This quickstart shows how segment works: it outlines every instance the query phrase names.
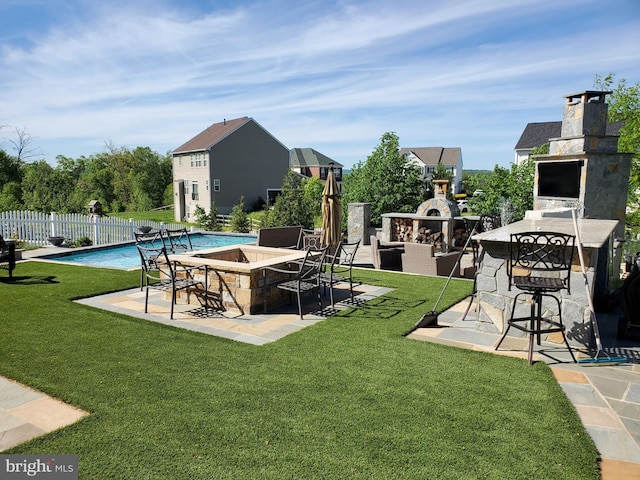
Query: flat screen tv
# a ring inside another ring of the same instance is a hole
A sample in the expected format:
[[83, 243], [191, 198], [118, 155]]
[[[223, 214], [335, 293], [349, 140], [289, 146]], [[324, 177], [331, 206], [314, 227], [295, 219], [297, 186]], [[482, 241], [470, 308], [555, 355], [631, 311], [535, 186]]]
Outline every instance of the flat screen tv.
[[538, 162], [537, 166], [538, 170], [538, 196], [545, 197], [575, 198], [579, 198], [580, 192], [580, 183], [582, 167], [584, 162], [580, 160], [572, 161]]

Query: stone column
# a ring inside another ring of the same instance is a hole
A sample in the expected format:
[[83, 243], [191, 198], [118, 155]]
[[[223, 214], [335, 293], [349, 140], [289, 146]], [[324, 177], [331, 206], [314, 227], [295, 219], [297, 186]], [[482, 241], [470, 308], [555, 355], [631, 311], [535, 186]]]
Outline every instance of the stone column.
[[348, 203], [348, 217], [347, 221], [348, 225], [348, 242], [353, 243], [359, 240], [361, 241], [361, 245], [369, 245], [370, 243], [369, 235], [370, 227], [371, 205], [368, 203]]

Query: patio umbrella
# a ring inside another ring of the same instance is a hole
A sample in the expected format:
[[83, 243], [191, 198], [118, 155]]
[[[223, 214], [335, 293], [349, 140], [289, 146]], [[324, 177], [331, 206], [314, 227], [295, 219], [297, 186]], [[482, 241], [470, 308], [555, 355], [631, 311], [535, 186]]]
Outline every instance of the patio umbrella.
[[322, 194], [323, 236], [323, 244], [328, 245], [332, 248], [336, 247], [340, 241], [342, 232], [341, 217], [341, 208], [339, 191], [334, 172], [330, 169]]

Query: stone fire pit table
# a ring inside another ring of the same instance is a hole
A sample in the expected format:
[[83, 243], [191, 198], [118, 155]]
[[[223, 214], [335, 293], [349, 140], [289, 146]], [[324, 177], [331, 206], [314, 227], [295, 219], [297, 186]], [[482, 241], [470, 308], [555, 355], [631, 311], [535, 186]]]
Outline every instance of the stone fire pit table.
[[269, 275], [280, 275], [276, 272], [263, 274], [264, 267], [286, 268], [287, 263], [297, 262], [303, 259], [306, 251], [250, 245], [235, 245], [179, 254], [169, 255], [169, 259], [177, 261], [184, 265], [192, 266], [205, 265], [208, 271], [208, 290], [213, 298], [219, 299], [222, 308], [233, 313], [244, 314], [254, 314], [262, 312], [264, 308], [264, 298], [265, 292], [269, 297], [269, 307], [276, 307], [289, 299], [277, 294], [277, 288], [273, 287], [275, 291], [265, 291], [264, 285], [272, 283], [275, 277], [270, 279]]
[[[575, 234], [572, 218], [541, 217], [533, 219], [527, 219], [493, 230], [476, 235], [472, 238], [480, 242], [481, 248], [480, 262], [477, 279], [477, 297], [480, 307], [476, 329], [488, 333], [502, 333], [512, 309], [514, 298], [520, 291], [514, 287], [509, 292], [508, 287], [507, 262], [509, 255], [510, 234], [531, 231], [546, 231]], [[614, 220], [578, 219], [578, 226], [583, 247], [588, 280], [593, 293], [607, 293], [609, 282], [609, 267], [614, 258], [610, 255], [612, 234], [618, 223]], [[556, 294], [561, 298], [562, 317], [568, 340], [574, 346], [589, 346], [592, 338], [586, 291], [576, 244], [570, 279], [570, 294], [565, 290]], [[523, 302], [516, 307], [516, 316], [528, 316], [530, 305]], [[547, 312], [547, 316], [558, 318], [556, 306], [554, 312]], [[543, 307], [553, 307], [553, 303], [544, 302]]]

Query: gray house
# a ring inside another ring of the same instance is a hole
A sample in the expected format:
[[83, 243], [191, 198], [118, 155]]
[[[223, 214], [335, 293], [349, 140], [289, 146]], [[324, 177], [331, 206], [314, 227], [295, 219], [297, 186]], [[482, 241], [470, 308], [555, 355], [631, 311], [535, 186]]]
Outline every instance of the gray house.
[[195, 221], [194, 214], [197, 205], [209, 212], [212, 201], [220, 214], [229, 214], [234, 206], [244, 197], [245, 208], [250, 208], [260, 199], [267, 200], [271, 192], [279, 192], [283, 180], [289, 168], [289, 149], [249, 116], [213, 124], [209, 127], [173, 151], [174, 210], [176, 221]]

